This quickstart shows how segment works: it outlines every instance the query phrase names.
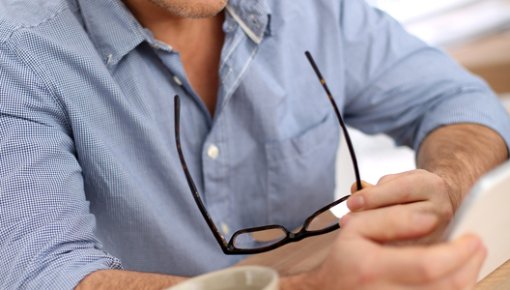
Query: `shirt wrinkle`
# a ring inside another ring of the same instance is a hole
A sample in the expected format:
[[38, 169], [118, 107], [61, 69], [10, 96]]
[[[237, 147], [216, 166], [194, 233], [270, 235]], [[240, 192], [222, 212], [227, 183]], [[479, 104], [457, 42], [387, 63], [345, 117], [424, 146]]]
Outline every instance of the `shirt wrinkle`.
[[[45, 72], [41, 69], [41, 66], [36, 63], [30, 62], [28, 57], [26, 56], [31, 54], [24, 50], [25, 55], [22, 57], [21, 47], [18, 47], [11, 43], [8, 43], [4, 45], [8, 50], [15, 54], [18, 60], [26, 66], [40, 80], [39, 86], [47, 92], [50, 96], [50, 98], [54, 103], [57, 106], [67, 115], [67, 111], [65, 105], [56, 95], [54, 89], [54, 83], [53, 85], [49, 76], [45, 76]], [[66, 129], [70, 131], [71, 125], [66, 119], [61, 119], [58, 121], [63, 121]], [[36, 60], [37, 58], [32, 56], [31, 60]], [[1, 45], [5, 44], [0, 44]]]

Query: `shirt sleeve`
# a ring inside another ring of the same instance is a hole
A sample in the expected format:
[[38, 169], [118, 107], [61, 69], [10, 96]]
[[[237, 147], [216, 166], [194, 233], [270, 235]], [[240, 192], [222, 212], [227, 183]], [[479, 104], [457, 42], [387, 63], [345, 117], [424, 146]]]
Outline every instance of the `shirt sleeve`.
[[347, 100], [345, 110], [346, 121], [352, 126], [370, 134], [377, 133], [385, 133], [394, 138], [397, 144], [410, 146], [417, 149], [428, 133], [441, 126], [457, 123], [475, 123], [487, 126], [500, 134], [509, 146], [510, 142], [510, 118], [500, 101], [483, 81], [467, 72], [444, 53], [437, 49], [429, 46], [420, 40], [410, 35], [394, 20], [383, 12], [369, 6], [363, 0], [346, 0], [342, 2], [340, 18], [345, 51], [346, 74], [346, 90]]
[[102, 269], [120, 269], [121, 265], [119, 260], [103, 251], [101, 244], [94, 236], [95, 218], [89, 211], [89, 205], [85, 198], [82, 174], [73, 144], [72, 127], [67, 120], [64, 106], [58, 102], [35, 69], [30, 64], [30, 56], [24, 55], [4, 42], [0, 47], [0, 256], [2, 262], [0, 266], [0, 289], [73, 289], [87, 274]]

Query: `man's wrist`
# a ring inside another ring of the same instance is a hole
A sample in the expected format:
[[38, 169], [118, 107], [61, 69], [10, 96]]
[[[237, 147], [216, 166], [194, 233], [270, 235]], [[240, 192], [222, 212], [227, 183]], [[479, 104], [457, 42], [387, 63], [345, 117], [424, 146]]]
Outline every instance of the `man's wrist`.
[[423, 141], [418, 153], [417, 164], [419, 168], [422, 168], [437, 175], [443, 179], [447, 186], [447, 190], [454, 210], [458, 208], [464, 197], [479, 177], [499, 164], [508, 158], [508, 151], [505, 142], [498, 133], [489, 128], [482, 125], [470, 124], [455, 124], [438, 128], [429, 134]]
[[466, 186], [464, 186], [466, 183], [462, 181], [459, 177], [455, 175], [450, 172], [446, 173], [435, 171], [437, 172], [431, 172], [438, 176], [442, 179], [446, 188], [446, 192], [449, 198], [453, 211], [454, 213], [460, 205], [467, 190]]

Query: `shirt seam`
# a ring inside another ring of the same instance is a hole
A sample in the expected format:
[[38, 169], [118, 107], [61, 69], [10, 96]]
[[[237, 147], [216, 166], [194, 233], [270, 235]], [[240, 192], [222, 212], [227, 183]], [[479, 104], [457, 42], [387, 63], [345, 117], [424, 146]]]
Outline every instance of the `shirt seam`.
[[0, 39], [0, 44], [8, 43], [12, 38], [15, 34], [21, 30], [26, 29], [36, 28], [56, 18], [63, 12], [67, 10], [74, 12], [78, 11], [77, 10], [73, 10], [68, 5], [57, 10], [46, 18], [42, 19], [40, 22], [30, 25], [25, 25], [21, 24], [19, 25], [13, 26], [12, 30], [4, 39]]

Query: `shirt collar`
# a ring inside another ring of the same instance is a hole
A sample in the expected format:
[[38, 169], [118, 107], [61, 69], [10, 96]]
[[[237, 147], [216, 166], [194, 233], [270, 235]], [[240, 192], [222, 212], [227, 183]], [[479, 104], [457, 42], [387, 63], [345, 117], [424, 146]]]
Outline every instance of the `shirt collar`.
[[[159, 42], [155, 40], [150, 32], [142, 27], [137, 20], [120, 0], [77, 0], [80, 7], [81, 13], [89, 35], [91, 39], [107, 65], [115, 65], [126, 55], [144, 41], [146, 41], [156, 47], [161, 46]], [[239, 25], [247, 36], [258, 45], [265, 34], [270, 34], [270, 13], [265, 0], [230, 0], [227, 6], [226, 10]]]
[[259, 45], [262, 40], [263, 36], [271, 34], [270, 23], [270, 11], [265, 0], [229, 0], [226, 10], [239, 25], [248, 37], [253, 41]]
[[140, 24], [120, 0], [77, 0], [79, 4], [81, 12], [86, 28], [91, 39], [107, 65], [115, 65], [126, 55], [144, 41], [149, 40], [150, 35]]

